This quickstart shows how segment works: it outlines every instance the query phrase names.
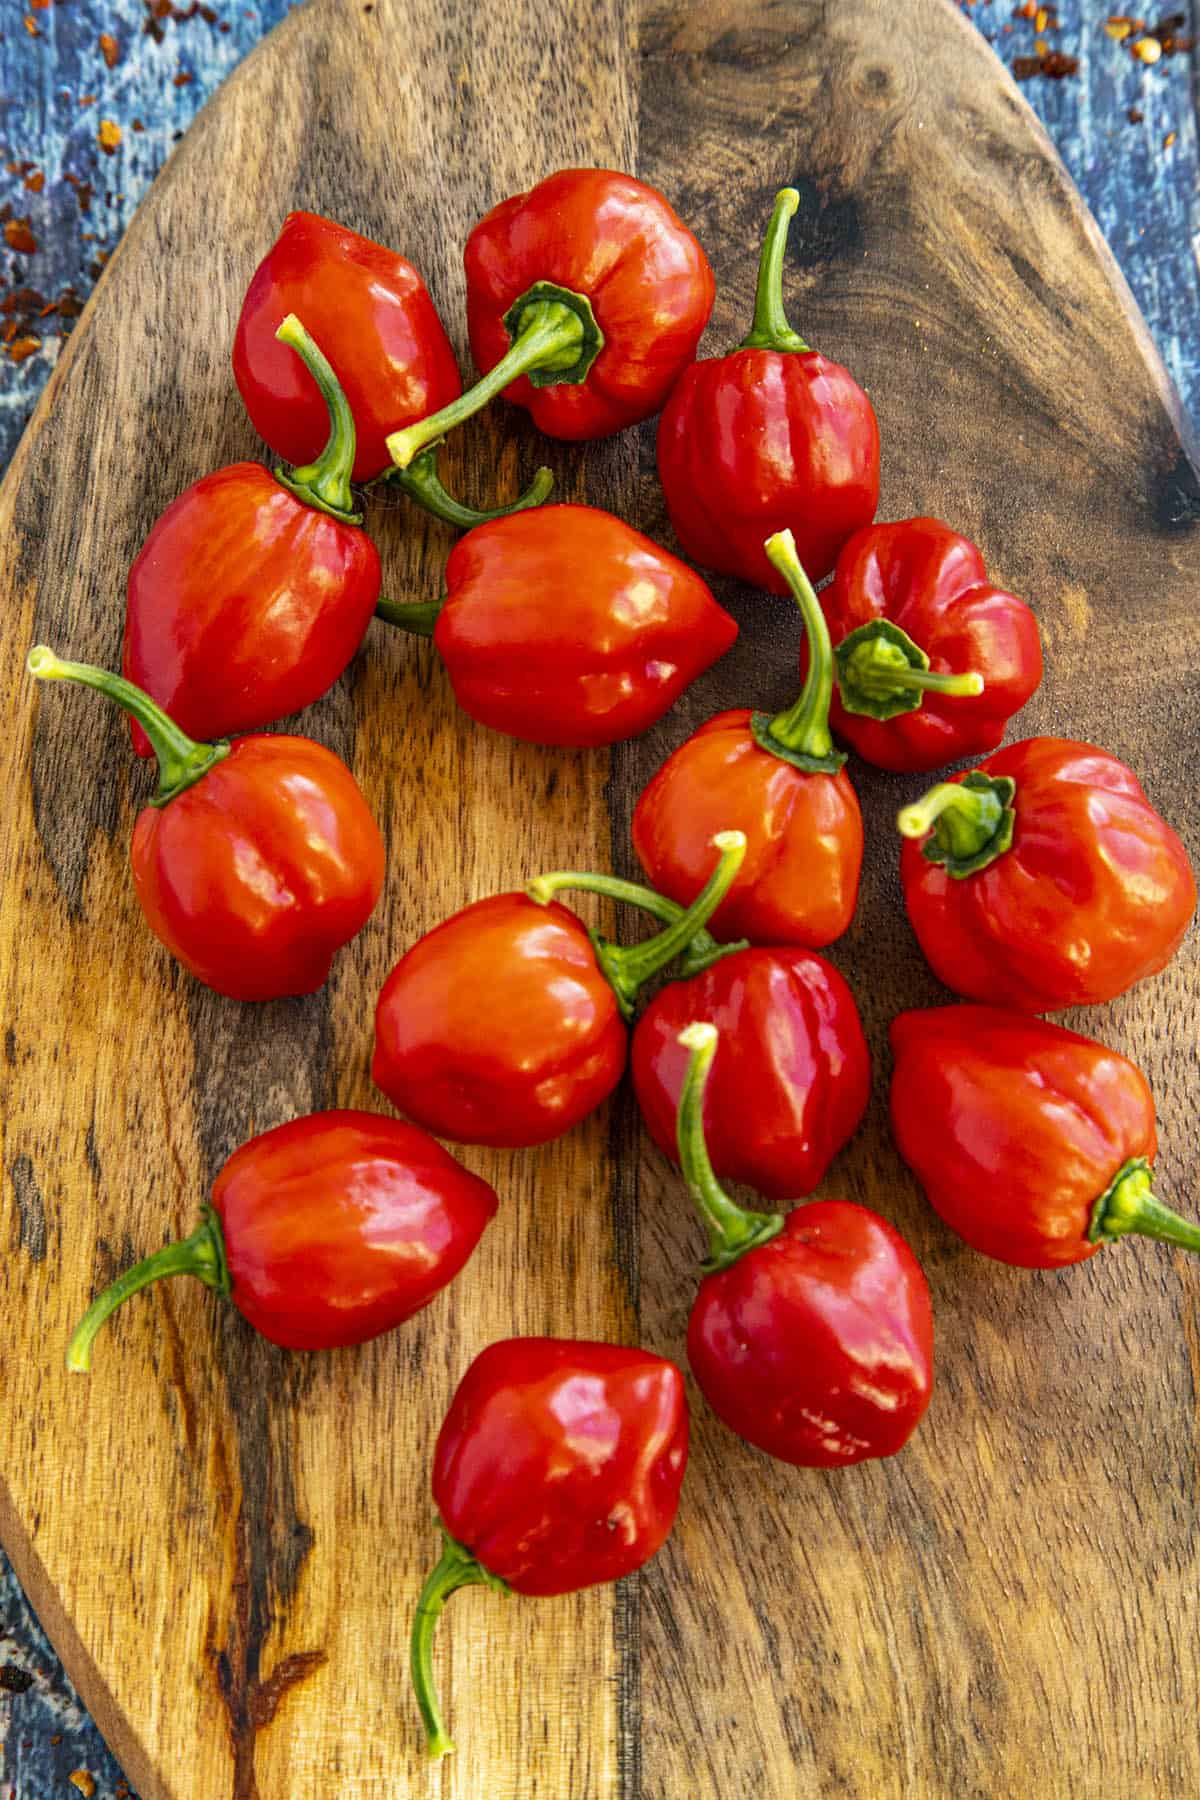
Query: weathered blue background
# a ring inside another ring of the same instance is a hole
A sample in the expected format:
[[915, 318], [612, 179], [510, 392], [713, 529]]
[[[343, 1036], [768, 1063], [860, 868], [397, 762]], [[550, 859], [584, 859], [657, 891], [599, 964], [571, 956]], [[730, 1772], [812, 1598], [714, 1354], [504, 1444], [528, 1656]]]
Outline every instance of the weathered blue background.
[[[144, 192], [193, 115], [240, 59], [288, 9], [288, 0], [167, 6], [160, 0], [0, 0], [0, 211], [12, 228], [25, 219], [38, 247], [22, 254], [1, 243], [0, 339], [8, 329], [11, 349], [40, 340], [18, 364], [0, 343], [0, 470], [7, 462], [60, 349], [61, 313], [31, 319], [32, 302], [14, 306], [11, 295], [25, 287], [55, 302], [67, 289], [84, 298]], [[1109, 240], [1193, 417], [1200, 414], [1200, 280], [1197, 269], [1200, 163], [1197, 152], [1194, 56], [1184, 53], [1144, 66], [1104, 32], [1109, 7], [1090, 0], [1064, 0], [1041, 42], [1079, 59], [1078, 73], [1057, 81], [1038, 74], [1024, 85]], [[95, 1800], [124, 1800], [130, 1791], [80, 1705], [0, 1553], [0, 1800], [66, 1800], [89, 1787], [69, 1777], [83, 1770], [95, 1781]], [[1036, 21], [1023, 18], [1012, 0], [978, 0], [966, 9], [1006, 62], [1035, 55]], [[119, 127], [120, 141], [110, 155], [99, 146], [102, 120]], [[1193, 7], [1170, 8], [1185, 17], [1177, 31], [1190, 36]], [[1153, 25], [1168, 8], [1146, 13]], [[101, 33], [115, 42], [104, 55]]]

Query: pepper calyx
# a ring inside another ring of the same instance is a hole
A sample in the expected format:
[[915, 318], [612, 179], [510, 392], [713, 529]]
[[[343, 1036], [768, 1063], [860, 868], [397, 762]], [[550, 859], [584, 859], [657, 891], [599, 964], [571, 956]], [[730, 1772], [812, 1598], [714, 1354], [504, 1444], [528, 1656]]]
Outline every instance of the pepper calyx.
[[777, 738], [772, 731], [773, 715], [763, 712], [755, 712], [751, 714], [750, 727], [752, 735], [761, 749], [807, 773], [825, 773], [836, 774], [844, 765], [847, 759], [846, 753], [831, 748], [828, 753], [817, 755], [794, 749]]
[[927, 691], [955, 697], [974, 697], [983, 692], [984, 682], [977, 673], [947, 674], [931, 673], [929, 655], [901, 628], [886, 618], [869, 621], [848, 634], [834, 649], [835, 676], [843, 708], [849, 713], [867, 715], [883, 722], [904, 713], [919, 710]]
[[896, 821], [902, 836], [914, 839], [931, 833], [921, 849], [924, 859], [944, 867], [948, 875], [959, 880], [983, 870], [1011, 847], [1014, 833], [1016, 783], [1011, 777], [992, 777], [973, 769], [959, 782], [940, 783], [915, 803], [902, 809]]
[[1200, 1223], [1185, 1218], [1157, 1199], [1152, 1190], [1153, 1171], [1146, 1157], [1136, 1157], [1126, 1161], [1117, 1172], [1109, 1186], [1094, 1205], [1086, 1235], [1088, 1242], [1095, 1244], [1111, 1243], [1126, 1235], [1139, 1234], [1194, 1252], [1200, 1252]]
[[[556, 327], [563, 339], [562, 347], [552, 354], [547, 352], [538, 364], [525, 372], [533, 387], [583, 383], [606, 341], [588, 297], [555, 283], [542, 281], [534, 284], [511, 305], [502, 319], [514, 347], [529, 333]], [[578, 324], [574, 327], [564, 313], [572, 313]]]

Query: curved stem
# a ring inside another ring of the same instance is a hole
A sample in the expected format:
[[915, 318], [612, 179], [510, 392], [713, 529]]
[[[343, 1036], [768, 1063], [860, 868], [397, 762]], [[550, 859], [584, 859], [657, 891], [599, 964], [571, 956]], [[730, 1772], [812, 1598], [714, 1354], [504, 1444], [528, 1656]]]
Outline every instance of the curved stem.
[[678, 1034], [677, 1043], [691, 1052], [677, 1109], [677, 1139], [681, 1168], [693, 1201], [708, 1232], [709, 1254], [700, 1267], [708, 1274], [726, 1268], [751, 1249], [770, 1241], [785, 1228], [783, 1214], [764, 1214], [741, 1207], [720, 1187], [709, 1157], [703, 1123], [704, 1100], [719, 1033], [711, 1023], [695, 1021]]
[[746, 837], [740, 830], [717, 833], [711, 841], [720, 858], [707, 883], [686, 910], [656, 935], [636, 945], [619, 946], [606, 942], [598, 933], [590, 933], [601, 970], [612, 985], [624, 1018], [631, 1019], [639, 989], [687, 949], [697, 932], [715, 912], [734, 881], [746, 854]]
[[439, 411], [388, 436], [387, 447], [397, 468], [407, 469], [419, 452], [474, 414], [521, 376], [539, 378], [538, 385], [582, 381], [604, 342], [586, 297], [550, 283], [537, 283], [514, 303], [504, 320], [512, 339], [508, 352], [468, 390]]
[[444, 487], [438, 475], [436, 446], [430, 446], [416, 456], [408, 467], [394, 467], [383, 477], [435, 516], [458, 529], [467, 530], [484, 523], [542, 504], [548, 497], [554, 485], [553, 472], [545, 466], [539, 467], [527, 489], [513, 502], [488, 510], [471, 508], [455, 499]]
[[202, 1223], [188, 1239], [164, 1247], [121, 1275], [93, 1301], [71, 1337], [67, 1353], [67, 1368], [73, 1372], [90, 1372], [93, 1341], [109, 1317], [129, 1297], [155, 1281], [178, 1275], [193, 1275], [226, 1298], [232, 1290], [222, 1230], [215, 1211], [207, 1204], [202, 1210]]
[[437, 1623], [446, 1600], [460, 1587], [482, 1583], [506, 1594], [510, 1592], [507, 1584], [484, 1568], [467, 1549], [444, 1532], [445, 1546], [441, 1558], [426, 1580], [417, 1603], [410, 1640], [410, 1669], [417, 1702], [426, 1731], [428, 1754], [435, 1761], [455, 1748], [445, 1729], [432, 1670], [432, 1645]]
[[880, 618], [858, 627], [841, 640], [834, 653], [836, 677], [842, 705], [848, 712], [872, 716], [882, 721], [919, 708], [927, 691], [951, 697], [976, 697], [985, 690], [982, 677], [977, 672], [937, 673], [930, 670], [928, 655], [909, 635], [891, 621]]
[[785, 188], [777, 194], [771, 220], [765, 235], [760, 255], [754, 315], [751, 330], [736, 348], [764, 348], [784, 352], [807, 352], [811, 347], [791, 328], [785, 313], [782, 294], [782, 270], [790, 221], [798, 209], [800, 194], [793, 188]]
[[[634, 906], [669, 925], [684, 917], [685, 910], [680, 904], [646, 886], [599, 873], [571, 871], [555, 871], [539, 877], [526, 884], [525, 893], [538, 904], [547, 905], [562, 891], [571, 889], [592, 892], [625, 904]], [[705, 929], [696, 932], [684, 954], [681, 970], [683, 976], [698, 974], [723, 957], [749, 947], [748, 940], [740, 940], [726, 944], [718, 944]]]
[[766, 540], [764, 547], [767, 557], [786, 579], [802, 615], [808, 644], [808, 668], [801, 694], [792, 707], [769, 718], [755, 713], [753, 721], [754, 735], [762, 747], [814, 771], [836, 772], [845, 762], [845, 756], [834, 748], [828, 720], [833, 688], [833, 655], [827, 624], [817, 596], [798, 558], [792, 531], [783, 529]]
[[961, 782], [941, 782], [898, 814], [897, 825], [901, 835], [914, 840], [933, 832], [922, 851], [928, 860], [944, 864], [948, 874], [958, 879], [986, 867], [1011, 846], [1015, 820], [1013, 804], [1016, 783], [1009, 777], [990, 777], [977, 770], [966, 775]]
[[352, 411], [336, 375], [328, 361], [295, 314], [288, 314], [274, 335], [294, 350], [316, 383], [329, 412], [330, 433], [324, 448], [315, 462], [289, 470], [276, 468], [276, 478], [299, 498], [349, 524], [361, 524], [362, 514], [354, 511], [350, 483], [356, 451], [356, 431]]
[[881, 658], [874, 666], [856, 671], [856, 679], [869, 691], [885, 696], [897, 691], [910, 690], [938, 693], [953, 697], [976, 697], [984, 691], [984, 679], [976, 672], [955, 674], [901, 667]]
[[45, 645], [36, 645], [27, 655], [27, 670], [39, 680], [67, 680], [90, 687], [116, 703], [143, 728], [158, 761], [159, 785], [151, 804], [161, 807], [199, 779], [217, 762], [229, 754], [229, 743], [198, 743], [185, 734], [145, 692], [119, 675], [93, 666], [64, 661]]
[[1135, 1158], [1125, 1163], [1094, 1208], [1087, 1235], [1090, 1242], [1114, 1241], [1123, 1235], [1138, 1234], [1193, 1252], [1200, 1252], [1200, 1223], [1186, 1219], [1157, 1199], [1152, 1190], [1152, 1170], [1146, 1158]]
[[381, 596], [376, 605], [375, 616], [386, 623], [412, 634], [427, 637], [432, 636], [440, 613], [445, 604], [446, 596], [441, 596], [437, 600], [404, 603]]

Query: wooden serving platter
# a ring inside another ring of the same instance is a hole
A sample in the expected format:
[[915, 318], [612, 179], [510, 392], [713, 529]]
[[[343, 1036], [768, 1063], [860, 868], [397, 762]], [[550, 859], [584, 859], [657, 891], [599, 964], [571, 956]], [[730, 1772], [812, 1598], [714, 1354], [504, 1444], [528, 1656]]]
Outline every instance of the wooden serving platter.
[[[431, 649], [375, 627], [349, 675], [303, 726], [350, 759], [389, 836], [390, 878], [379, 911], [318, 996], [259, 1008], [224, 1001], [186, 980], [143, 930], [127, 879], [127, 837], [147, 783], [109, 710], [81, 693], [32, 694], [22, 661], [33, 640], [112, 665], [119, 655], [125, 570], [155, 515], [183, 486], [220, 462], [257, 451], [230, 378], [228, 349], [245, 281], [292, 205], [325, 211], [413, 256], [463, 348], [460, 244], [486, 207], [564, 164], [623, 166], [660, 185], [707, 245], [720, 285], [708, 349], [735, 342], [749, 317], [757, 240], [780, 184], [801, 190], [786, 282], [794, 323], [870, 388], [884, 439], [883, 518], [933, 511], [979, 540], [999, 581], [1035, 603], [1048, 647], [1047, 680], [1020, 727], [1094, 738], [1129, 761], [1199, 856], [1200, 489], [1179, 408], [1123, 282], [1043, 134], [997, 62], [946, 0], [702, 0], [702, 4], [451, 7], [424, 0], [309, 0], [254, 54], [203, 113], [160, 178], [89, 304], [0, 494], [6, 807], [0, 949], [4, 1155], [0, 1447], [0, 1537], [80, 1689], [144, 1800], [363, 1800], [386, 1792], [468, 1800], [792, 1800], [792, 1796], [1142, 1796], [1198, 1792], [1200, 1268], [1157, 1246], [1122, 1247], [1058, 1276], [987, 1264], [943, 1231], [899, 1163], [885, 1132], [886, 1022], [901, 1007], [938, 1000], [900, 908], [893, 812], [921, 785], [856, 767], [870, 841], [859, 920], [831, 954], [856, 989], [877, 1061], [874, 1106], [824, 1187], [879, 1207], [924, 1259], [937, 1305], [939, 1384], [927, 1421], [899, 1459], [835, 1474], [787, 1470], [746, 1449], [696, 1404], [691, 1468], [676, 1536], [638, 1580], [555, 1602], [507, 1602], [475, 1589], [450, 1607], [437, 1654], [459, 1754], [427, 1772], [405, 1674], [409, 1610], [436, 1545], [426, 1471], [442, 1409], [468, 1360], [492, 1338], [527, 1330], [637, 1340], [680, 1359], [699, 1240], [678, 1181], [641, 1137], [629, 1096], [541, 1153], [467, 1153], [505, 1202], [463, 1280], [406, 1329], [359, 1351], [309, 1357], [274, 1352], [206, 1292], [175, 1283], [127, 1308], [83, 1381], [62, 1367], [68, 1330], [97, 1285], [189, 1224], [224, 1156], [252, 1132], [323, 1104], [382, 1106], [367, 1076], [374, 997], [395, 955], [451, 909], [554, 865], [629, 866], [628, 818], [636, 792], [669, 748], [719, 705], [782, 703], [794, 689], [798, 627], [787, 604], [717, 583], [744, 628], [738, 647], [652, 735], [606, 756], [518, 747], [462, 719]], [[1068, 1019], [1143, 1063], [1161, 1105], [1161, 1190], [1187, 1209], [1198, 1192], [1197, 933], [1167, 973], [1114, 1005]], [[499, 409], [447, 457], [449, 478], [479, 494], [551, 460], [564, 496], [586, 496], [670, 541], [653, 471], [653, 427], [595, 447], [546, 447], [515, 412]], [[372, 504], [391, 592], [432, 595], [450, 538], [401, 502]]]

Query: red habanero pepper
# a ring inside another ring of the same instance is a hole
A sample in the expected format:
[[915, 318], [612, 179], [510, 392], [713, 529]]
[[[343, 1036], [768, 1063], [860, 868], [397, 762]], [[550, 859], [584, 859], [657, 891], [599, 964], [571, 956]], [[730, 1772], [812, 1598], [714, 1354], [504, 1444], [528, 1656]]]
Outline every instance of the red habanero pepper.
[[1200, 1224], [1180, 1217], [1154, 1196], [1151, 1186], [1157, 1136], [1152, 1094], [1142, 1072], [1124, 1057], [1097, 1042], [1047, 1022], [992, 1007], [958, 1005], [903, 1013], [890, 1026], [895, 1063], [890, 1102], [892, 1130], [898, 1149], [941, 1218], [972, 1248], [1004, 1263], [1025, 1268], [1060, 1268], [1088, 1259], [1103, 1245], [1135, 1232], [1190, 1251], [1200, 1251]]
[[1023, 601], [990, 585], [978, 547], [936, 519], [919, 517], [863, 528], [842, 548], [833, 582], [822, 592], [821, 602], [834, 648], [837, 687], [831, 707], [831, 728], [867, 761], [894, 772], [926, 771], [997, 748], [1009, 718], [1028, 701], [1042, 680], [1042, 655], [1036, 618]]
[[462, 1167], [426, 1133], [395, 1120], [360, 1111], [332, 1110], [298, 1118], [252, 1138], [229, 1157], [213, 1184], [211, 1205], [202, 1206], [202, 1223], [188, 1239], [164, 1247], [125, 1273], [96, 1298], [73, 1335], [66, 1358], [69, 1370], [88, 1372], [94, 1340], [109, 1316], [131, 1295], [161, 1278], [194, 1275], [232, 1302], [258, 1333], [285, 1349], [316, 1350], [358, 1344], [391, 1330], [428, 1304], [464, 1267], [498, 1206], [492, 1187]]
[[380, 832], [348, 767], [328, 749], [306, 737], [260, 734], [217, 743], [197, 743], [182, 732], [148, 696], [113, 672], [60, 660], [46, 646], [35, 646], [26, 663], [38, 679], [69, 680], [92, 688], [118, 704], [145, 729], [159, 763], [159, 788], [136, 820], [130, 851], [135, 892], [150, 929], [195, 978], [235, 1000], [265, 1000], [313, 992], [326, 981], [334, 953], [357, 934], [373, 910], [382, 888], [386, 855]]
[[718, 825], [731, 825], [744, 831], [749, 845], [742, 871], [709, 926], [717, 939], [744, 937], [755, 943], [821, 948], [840, 936], [850, 924], [856, 906], [863, 851], [863, 825], [857, 798], [844, 768], [845, 756], [834, 748], [828, 725], [833, 658], [820, 605], [797, 559], [790, 531], [768, 539], [767, 554], [789, 581], [801, 611], [812, 653], [799, 701], [776, 717], [741, 709], [716, 715], [680, 745], [652, 778], [637, 802], [631, 830], [636, 853], [653, 886], [684, 905], [693, 898], [705, 879], [707, 848]]
[[902, 836], [901, 875], [909, 918], [931, 969], [950, 989], [970, 999], [1035, 1013], [1109, 1000], [1164, 968], [1178, 949], [1196, 907], [1196, 886], [1185, 848], [1148, 800], [1132, 771], [1112, 755], [1085, 743], [1040, 736], [1008, 745], [967, 774], [952, 776], [898, 815]]
[[[468, 527], [494, 515], [462, 506], [441, 488], [432, 451], [402, 474], [394, 469], [385, 441], [389, 431], [422, 418], [461, 395], [461, 383], [452, 347], [421, 277], [404, 257], [324, 217], [301, 211], [288, 214], [279, 237], [251, 279], [237, 325], [233, 354], [234, 376], [253, 426], [278, 455], [301, 465], [316, 457], [326, 432], [325, 406], [317, 383], [279, 346], [279, 327], [286, 315], [298, 313], [325, 348], [358, 429], [349, 477], [360, 484], [385, 473], [426, 508], [456, 526]], [[517, 505], [536, 504], [552, 486], [551, 472], [543, 468]]]
[[[175, 500], [157, 521], [129, 571], [122, 672], [169, 712], [178, 727], [193, 736], [214, 738], [272, 723], [314, 702], [337, 680], [358, 648], [375, 612], [381, 577], [379, 556], [354, 510], [348, 479], [355, 443], [354, 421], [332, 369], [297, 317], [288, 316], [277, 334], [309, 370], [327, 404], [328, 443], [311, 466], [271, 474], [257, 462], [239, 462], [200, 479]], [[135, 750], [143, 757], [154, 753], [137, 721], [130, 722]]]
[[415, 1612], [411, 1638], [411, 1672], [431, 1759], [451, 1751], [435, 1689], [431, 1654], [434, 1631], [446, 1599], [459, 1588], [477, 1584], [529, 1596], [554, 1596], [621, 1579], [641, 1567], [658, 1551], [673, 1527], [687, 1462], [689, 1416], [683, 1378], [673, 1363], [652, 1353], [603, 1343], [532, 1337], [495, 1342], [474, 1359], [453, 1396], [435, 1446], [431, 1486], [446, 1541], [442, 1556], [424, 1584]]
[[472, 351], [483, 376], [469, 392], [388, 438], [388, 450], [400, 469], [499, 393], [530, 412], [539, 431], [573, 441], [603, 437], [648, 418], [661, 408], [680, 372], [691, 361], [713, 306], [713, 274], [700, 244], [658, 191], [627, 175], [590, 168], [556, 172], [527, 192], [500, 203], [475, 226], [465, 246], [468, 327]]
[[384, 602], [379, 616], [411, 631], [432, 634], [460, 705], [474, 720], [514, 737], [546, 745], [588, 747], [619, 742], [645, 730], [666, 712], [686, 686], [733, 644], [738, 628], [693, 570], [610, 513], [582, 505], [554, 505], [477, 527], [454, 547], [446, 567], [447, 597], [431, 604]]
[[798, 206], [799, 194], [791, 188], [780, 191], [762, 250], [753, 326], [744, 341], [724, 357], [704, 359], [682, 373], [664, 409], [658, 432], [658, 470], [671, 521], [685, 554], [701, 564], [780, 594], [788, 591], [784, 578], [763, 554], [764, 537], [788, 527], [794, 532], [800, 560], [814, 584], [831, 570], [848, 536], [874, 518], [879, 493], [879, 430], [869, 398], [845, 368], [812, 350], [789, 326], [783, 307], [781, 280], [788, 225]]
[[678, 1161], [677, 1110], [689, 1060], [679, 1034], [689, 1022], [702, 1021], [718, 1028], [719, 1040], [704, 1097], [704, 1128], [715, 1174], [745, 1184], [776, 1200], [807, 1194], [819, 1184], [831, 1159], [859, 1126], [871, 1092], [869, 1054], [853, 996], [840, 974], [821, 957], [799, 948], [750, 948], [725, 955], [699, 975], [670, 981], [651, 1001], [634, 1030], [630, 1060], [635, 1091], [649, 1133], [662, 1152]]
[[691, 1196], [709, 1235], [709, 1255], [689, 1319], [687, 1356], [701, 1391], [721, 1420], [747, 1442], [784, 1462], [807, 1467], [836, 1467], [892, 1455], [905, 1445], [927, 1408], [933, 1386], [933, 1334], [930, 1295], [920, 1264], [899, 1234], [877, 1214], [850, 1201], [821, 1199], [798, 1206], [786, 1215], [752, 1212], [739, 1206], [718, 1186], [703, 1136], [704, 1092], [718, 1037], [715, 1026], [697, 1021], [679, 1035], [690, 1056], [678, 1114], [678, 1153]]
[[[419, 939], [392, 969], [377, 1002], [373, 1081], [394, 1105], [425, 1128], [454, 1141], [505, 1147], [529, 1147], [560, 1136], [601, 1104], [619, 1081], [627, 1055], [627, 1026], [639, 988], [686, 951], [694, 968], [716, 950], [701, 928], [735, 876], [746, 846], [741, 832], [718, 833], [710, 846], [710, 880], [687, 913], [658, 894], [606, 875], [558, 871], [531, 882], [525, 892], [493, 896], [468, 906]], [[552, 897], [569, 886], [635, 904], [666, 922], [665, 930], [635, 946], [612, 945]], [[713, 848], [721, 854], [713, 871]]]

